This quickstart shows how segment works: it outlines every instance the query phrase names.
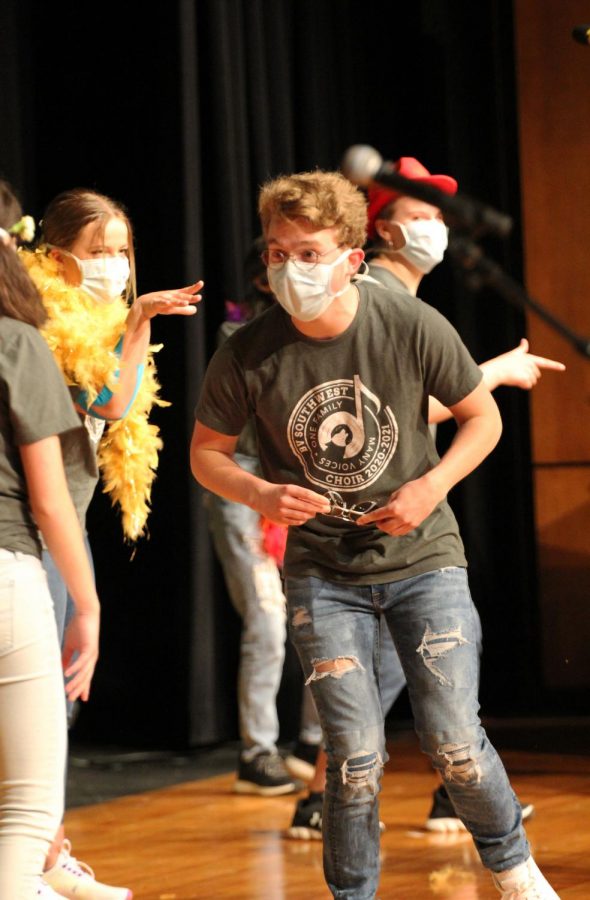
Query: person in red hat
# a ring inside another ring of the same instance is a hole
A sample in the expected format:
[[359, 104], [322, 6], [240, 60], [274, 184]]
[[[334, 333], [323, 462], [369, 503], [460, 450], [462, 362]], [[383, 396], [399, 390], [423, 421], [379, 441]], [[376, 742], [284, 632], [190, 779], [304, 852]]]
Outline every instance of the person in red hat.
[[[369, 266], [370, 275], [386, 287], [405, 290], [415, 296], [423, 277], [442, 261], [448, 242], [448, 231], [439, 208], [384, 186], [375, 184], [368, 189], [368, 235], [372, 256]], [[529, 343], [524, 337], [517, 347], [480, 365], [484, 383], [492, 391], [501, 385], [531, 389], [537, 382], [543, 370], [563, 371], [566, 367], [562, 363], [529, 353]], [[309, 784], [309, 793], [297, 802], [288, 835], [296, 839], [321, 839], [323, 794], [326, 780], [326, 755], [320, 749], [315, 774]], [[380, 681], [385, 715], [390, 710], [404, 686], [405, 681], [397, 653], [388, 632], [382, 632]], [[434, 187], [448, 195], [454, 195], [458, 188], [457, 180], [447, 175], [432, 173], [414, 157], [401, 157], [395, 165], [396, 172], [405, 178]], [[425, 824], [427, 830], [445, 832], [464, 830], [464, 825], [457, 816], [444, 786], [440, 785], [434, 792], [432, 806]], [[451, 413], [431, 396], [429, 406], [429, 423], [435, 424], [451, 417]], [[535, 809], [530, 803], [522, 806], [523, 821], [529, 818]]]
[[[447, 175], [433, 175], [415, 157], [402, 157], [394, 164], [395, 172], [404, 178], [431, 186], [442, 192], [452, 196], [458, 191], [458, 185], [455, 179]], [[375, 222], [383, 208], [391, 203], [396, 199], [404, 195], [399, 191], [375, 183], [368, 189], [368, 240], [374, 240], [376, 236]]]

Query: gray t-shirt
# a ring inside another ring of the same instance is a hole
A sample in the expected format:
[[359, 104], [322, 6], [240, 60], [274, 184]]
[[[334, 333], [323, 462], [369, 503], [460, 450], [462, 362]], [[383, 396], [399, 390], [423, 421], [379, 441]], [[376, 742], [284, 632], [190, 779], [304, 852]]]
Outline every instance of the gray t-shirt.
[[65, 383], [43, 338], [33, 326], [2, 316], [0, 320], [0, 548], [40, 556], [40, 544], [37, 530], [32, 518], [28, 501], [27, 488], [19, 451], [20, 446], [34, 443], [53, 435], [74, 435], [82, 430]]
[[449, 407], [465, 398], [479, 384], [482, 374], [451, 325], [435, 310], [403, 290], [365, 282], [358, 285], [360, 301], [355, 318], [345, 332], [330, 340], [313, 340], [302, 335], [278, 305], [238, 331], [215, 354], [208, 368], [197, 408], [197, 418], [208, 427], [227, 435], [239, 435], [250, 414], [255, 418], [262, 469], [266, 478], [273, 483], [296, 483], [329, 496], [339, 517], [319, 516], [299, 528], [290, 528], [285, 567], [287, 577], [314, 575], [328, 580], [364, 584], [394, 581], [450, 565], [467, 565], [456, 521], [446, 501], [441, 502], [421, 525], [404, 537], [392, 537], [371, 526], [355, 526], [350, 510], [368, 510], [384, 503], [395, 489], [429, 471], [439, 461], [427, 422], [429, 394]]
[[[88, 414], [81, 414], [80, 421], [83, 427], [75, 431], [62, 435], [60, 439], [69, 488], [81, 527], [85, 529], [87, 511], [93, 496], [99, 477], [98, 461], [97, 456], [99, 443], [104, 431], [106, 423], [104, 419], [96, 418]], [[80, 389], [75, 386], [70, 388], [70, 394], [74, 404], [80, 393]]]
[[[255, 426], [253, 420], [249, 419], [241, 433], [238, 443], [236, 447], [236, 452], [256, 459], [258, 455], [256, 432]], [[219, 329], [217, 343], [219, 347], [240, 328], [243, 327], [244, 323], [224, 322]]]

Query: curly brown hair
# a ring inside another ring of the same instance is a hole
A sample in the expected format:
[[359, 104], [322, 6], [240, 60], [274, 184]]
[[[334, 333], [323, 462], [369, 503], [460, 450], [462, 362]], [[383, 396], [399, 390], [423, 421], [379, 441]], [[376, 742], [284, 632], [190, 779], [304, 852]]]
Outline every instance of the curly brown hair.
[[274, 215], [287, 220], [303, 219], [319, 230], [331, 227], [337, 227], [339, 243], [349, 247], [363, 247], [366, 240], [367, 226], [367, 205], [364, 195], [340, 173], [317, 170], [286, 176], [281, 176], [264, 184], [260, 191], [258, 209], [265, 234]]

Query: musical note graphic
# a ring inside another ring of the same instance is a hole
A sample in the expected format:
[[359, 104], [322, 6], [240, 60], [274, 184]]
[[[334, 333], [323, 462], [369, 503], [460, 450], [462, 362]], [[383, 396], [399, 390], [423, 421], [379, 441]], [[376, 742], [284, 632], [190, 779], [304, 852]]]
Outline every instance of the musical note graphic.
[[365, 442], [365, 430], [361, 392], [374, 403], [377, 415], [382, 407], [378, 398], [363, 385], [359, 376], [354, 375], [354, 389], [355, 415], [343, 410], [331, 414], [323, 421], [318, 431], [318, 440], [321, 447], [325, 452], [330, 444], [345, 448], [343, 458], [347, 459], [357, 456], [363, 449]]

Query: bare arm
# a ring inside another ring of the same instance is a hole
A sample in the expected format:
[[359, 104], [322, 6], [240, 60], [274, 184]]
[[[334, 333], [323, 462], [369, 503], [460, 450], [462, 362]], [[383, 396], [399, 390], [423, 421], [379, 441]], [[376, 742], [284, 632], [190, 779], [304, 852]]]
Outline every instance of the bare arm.
[[[20, 450], [33, 517], [61, 574], [74, 601], [76, 611], [66, 633], [63, 658], [66, 677], [71, 677], [66, 689], [69, 699], [88, 699], [91, 681], [98, 656], [98, 643], [100, 610], [93, 577], [76, 513], [67, 487], [58, 436], [52, 436], [31, 444], [21, 446]], [[80, 654], [74, 663], [70, 663], [75, 650]]]
[[[560, 362], [530, 354], [528, 341], [523, 338], [517, 347], [480, 365], [484, 384], [492, 391], [501, 385], [519, 387], [525, 390], [531, 390], [540, 378], [543, 369], [553, 371], [564, 371], [566, 367]], [[434, 398], [429, 397], [429, 424], [436, 424], [447, 420], [452, 417], [451, 411]]]
[[416, 480], [407, 483], [393, 493], [386, 505], [358, 519], [356, 523], [360, 526], [374, 522], [382, 530], [392, 535], [400, 536], [408, 533], [418, 526], [455, 485], [479, 465], [495, 446], [500, 437], [502, 426], [497, 406], [486, 386], [481, 384], [459, 403], [450, 408], [459, 427], [450, 447], [435, 467]]
[[542, 374], [542, 370], [559, 371], [564, 371], [566, 367], [560, 362], [529, 353], [529, 343], [524, 337], [517, 347], [480, 365], [480, 367], [484, 375], [484, 381], [491, 392], [501, 385], [518, 387], [522, 389], [529, 390], [536, 385]]
[[145, 362], [150, 340], [150, 321], [157, 315], [172, 315], [191, 316], [197, 313], [195, 304], [202, 298], [198, 292], [203, 286], [203, 281], [178, 289], [159, 291], [143, 295], [137, 298], [130, 310], [127, 318], [120, 361], [121, 363], [116, 391], [107, 403], [92, 407], [101, 417], [109, 420], [122, 418], [136, 389], [137, 377], [137, 367]]
[[271, 521], [284, 525], [300, 525], [320, 513], [328, 513], [330, 508], [328, 500], [315, 492], [299, 486], [290, 484], [273, 484], [242, 469], [234, 460], [233, 456], [239, 436], [228, 436], [215, 431], [196, 421], [193, 433], [190, 452], [192, 473], [205, 488], [230, 500], [241, 503], [257, 511]]

